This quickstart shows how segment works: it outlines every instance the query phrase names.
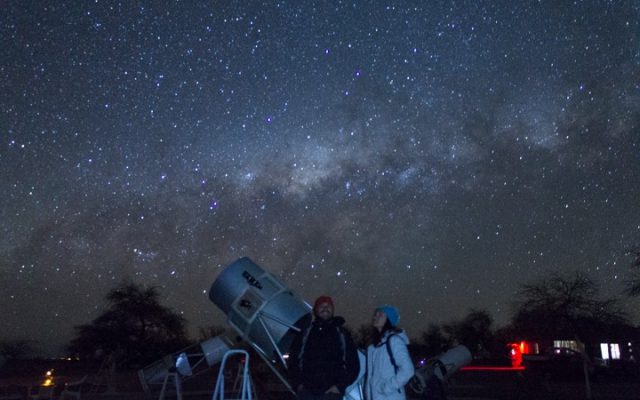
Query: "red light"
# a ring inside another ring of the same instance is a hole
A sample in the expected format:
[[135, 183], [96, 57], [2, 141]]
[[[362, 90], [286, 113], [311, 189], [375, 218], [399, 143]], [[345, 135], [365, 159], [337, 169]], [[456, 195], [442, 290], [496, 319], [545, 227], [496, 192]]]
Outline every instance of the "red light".
[[520, 371], [525, 370], [525, 366], [509, 367], [503, 367], [483, 366], [466, 366], [459, 369], [462, 371]]
[[520, 342], [519, 344], [511, 343], [509, 345], [511, 349], [510, 351], [510, 355], [512, 367], [520, 367], [522, 364], [523, 359], [522, 358], [522, 353], [523, 355], [522, 349], [524, 346], [524, 342]]

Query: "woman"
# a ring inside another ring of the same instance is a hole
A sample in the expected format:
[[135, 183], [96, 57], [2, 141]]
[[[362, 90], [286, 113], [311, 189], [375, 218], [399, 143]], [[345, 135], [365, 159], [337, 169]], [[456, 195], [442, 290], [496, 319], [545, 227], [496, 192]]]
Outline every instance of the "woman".
[[394, 306], [384, 305], [375, 310], [372, 323], [374, 329], [372, 342], [367, 349], [365, 392], [367, 400], [406, 400], [404, 387], [414, 374], [414, 368], [407, 347], [409, 340], [404, 330], [397, 328], [399, 320], [399, 312]]

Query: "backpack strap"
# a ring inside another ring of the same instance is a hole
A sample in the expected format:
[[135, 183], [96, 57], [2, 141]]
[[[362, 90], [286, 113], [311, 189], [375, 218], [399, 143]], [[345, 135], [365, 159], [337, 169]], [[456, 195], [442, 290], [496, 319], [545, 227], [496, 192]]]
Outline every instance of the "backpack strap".
[[[387, 339], [386, 344], [386, 346], [389, 358], [394, 368], [394, 374], [397, 375], [398, 370], [398, 366], [393, 355], [390, 342], [392, 337], [396, 335], [394, 334], [390, 334]], [[398, 393], [402, 393], [400, 389], [398, 389]]]
[[336, 328], [340, 341], [342, 354], [342, 358], [343, 366], [346, 367], [346, 341], [344, 333], [344, 331], [341, 326], [337, 325]]
[[388, 354], [390, 360], [394, 368], [394, 373], [396, 373], [397, 375], [398, 367], [392, 352], [390, 342], [391, 338], [396, 334], [390, 334], [386, 341], [386, 347]]
[[310, 326], [307, 326], [303, 334], [303, 337], [300, 350], [298, 357], [298, 365], [300, 370], [302, 371], [303, 363], [303, 357], [308, 338], [312, 327], [312, 325], [308, 325]]

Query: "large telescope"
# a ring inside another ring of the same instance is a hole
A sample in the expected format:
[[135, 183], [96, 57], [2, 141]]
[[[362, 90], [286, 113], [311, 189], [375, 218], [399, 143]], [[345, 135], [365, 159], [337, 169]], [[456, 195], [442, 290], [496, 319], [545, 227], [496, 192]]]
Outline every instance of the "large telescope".
[[[245, 257], [237, 260], [225, 268], [213, 283], [208, 296], [227, 316], [229, 324], [265, 361], [290, 391], [294, 392], [283, 374], [286, 369], [286, 355], [297, 333], [309, 325], [312, 319], [310, 306], [292, 292], [278, 279]], [[147, 396], [150, 397], [155, 386], [161, 386], [160, 399], [164, 399], [166, 390], [169, 385], [175, 386], [176, 393], [180, 393], [182, 381], [218, 364], [222, 361], [226, 352], [232, 350], [233, 345], [225, 336], [219, 336], [169, 355], [139, 370], [139, 378]]]
[[286, 355], [296, 335], [310, 324], [312, 319], [311, 306], [291, 291], [274, 275], [264, 270], [247, 257], [235, 261], [224, 269], [213, 283], [209, 292], [209, 299], [226, 314], [228, 323], [245, 341], [251, 345], [290, 390], [290, 384], [282, 375], [282, 368], [286, 369]]

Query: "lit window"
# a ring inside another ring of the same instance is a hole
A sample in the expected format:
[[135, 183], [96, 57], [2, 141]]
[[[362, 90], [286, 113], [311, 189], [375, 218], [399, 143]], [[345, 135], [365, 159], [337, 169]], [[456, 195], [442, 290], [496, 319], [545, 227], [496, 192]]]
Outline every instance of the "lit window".
[[567, 348], [576, 351], [580, 351], [577, 341], [573, 340], [554, 340], [553, 345], [556, 348]]
[[608, 360], [610, 359], [609, 348], [608, 344], [606, 343], [601, 343], [600, 346], [602, 359], [604, 360]]
[[615, 343], [610, 344], [610, 349], [611, 359], [618, 360], [621, 358], [620, 355], [620, 351], [619, 344]]

